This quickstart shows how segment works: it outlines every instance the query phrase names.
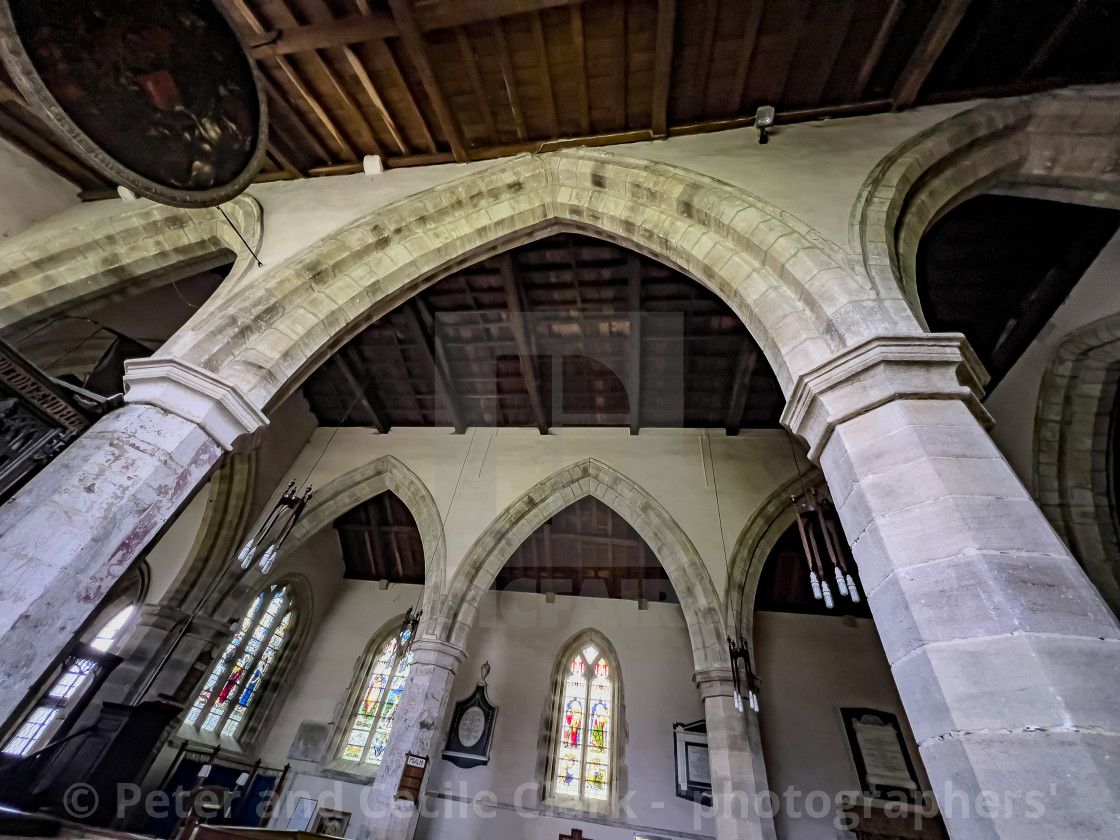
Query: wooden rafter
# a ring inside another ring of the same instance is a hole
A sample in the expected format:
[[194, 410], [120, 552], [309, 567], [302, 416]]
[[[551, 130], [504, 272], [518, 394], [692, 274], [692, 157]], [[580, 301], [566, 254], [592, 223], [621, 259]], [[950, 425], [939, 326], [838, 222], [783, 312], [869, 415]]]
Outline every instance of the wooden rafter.
[[628, 272], [629, 344], [629, 378], [630, 428], [631, 434], [638, 434], [641, 426], [642, 332], [641, 297], [641, 264], [637, 254], [629, 253], [627, 266]]
[[401, 32], [401, 39], [414, 65], [435, 110], [456, 160], [464, 163], [469, 160], [460, 125], [443, 92], [430, 61], [426, 43], [415, 21], [410, 0], [388, 0], [394, 18]]
[[751, 383], [758, 360], [759, 352], [757, 345], [752, 341], [744, 339], [736, 364], [733, 385], [725, 421], [726, 432], [730, 437], [738, 434], [741, 428], [743, 415], [751, 388]]
[[764, 0], [748, 0], [749, 4], [737, 59], [724, 109], [730, 116], [738, 115], [741, 108], [747, 80], [756, 45], [764, 7]]
[[540, 434], [547, 435], [549, 430], [549, 424], [541, 393], [540, 383], [537, 374], [537, 363], [535, 349], [525, 320], [521, 289], [512, 255], [507, 252], [498, 257], [510, 320], [510, 324], [516, 341], [521, 370], [525, 385]]
[[584, 34], [582, 11], [580, 6], [574, 4], [570, 9], [570, 24], [576, 61], [578, 109], [580, 119], [581, 131], [586, 135], [591, 133], [590, 106], [587, 72], [585, 39]]
[[892, 0], [887, 12], [880, 25], [875, 38], [862, 63], [851, 96], [854, 101], [858, 101], [862, 99], [866, 87], [903, 11], [905, 0]]
[[613, 32], [617, 46], [611, 50], [611, 111], [618, 116], [613, 125], [607, 125], [608, 130], [612, 129], [625, 130], [627, 126], [627, 52], [628, 54], [626, 0], [616, 0], [612, 17], [615, 28]]
[[68, 151], [52, 142], [54, 133], [37, 130], [22, 120], [0, 109], [0, 136], [49, 169], [56, 174], [82, 188], [100, 187], [107, 182], [103, 177], [71, 155]]
[[494, 22], [494, 32], [498, 47], [498, 54], [502, 73], [516, 130], [519, 140], [526, 141], [528, 134], [515, 77], [513, 66], [502, 20]]
[[1023, 82], [1027, 79], [1050, 58], [1054, 51], [1064, 40], [1070, 29], [1088, 5], [1088, 0], [1077, 0], [1074, 4], [1050, 34], [1040, 48], [1032, 57], [1025, 69], [1020, 73], [1018, 80]]
[[782, 41], [777, 65], [772, 71], [772, 78], [769, 90], [768, 103], [776, 105], [783, 101], [787, 81], [803, 34], [805, 22], [809, 12], [809, 0], [787, 0], [786, 6], [790, 9], [789, 27]]
[[437, 334], [430, 332], [426, 322], [431, 319], [431, 314], [420, 299], [414, 298], [402, 308], [412, 328], [417, 345], [434, 369], [437, 396], [452, 420], [456, 433], [464, 434], [467, 426], [463, 412], [453, 386], [445, 352]]
[[834, 70], [843, 45], [847, 39], [856, 8], [856, 0], [841, 0], [839, 13], [830, 20], [827, 40], [823, 48], [815, 57], [815, 68], [800, 97], [806, 104], [813, 106], [818, 105]]
[[387, 434], [389, 429], [384, 408], [381, 404], [373, 384], [372, 376], [367, 376], [366, 381], [362, 382], [357, 371], [361, 368], [353, 360], [352, 348], [344, 348], [334, 356], [335, 363], [353, 395], [353, 399], [365, 410], [371, 419], [372, 424], [380, 434]]
[[971, 0], [941, 0], [908, 63], [894, 86], [891, 96], [896, 108], [906, 108], [914, 103], [926, 79], [969, 8]]
[[397, 147], [402, 155], [408, 155], [410, 150], [399, 128], [374, 83], [365, 65], [354, 49], [347, 47], [343, 47], [343, 54], [371, 103], [381, 119]]
[[[321, 141], [309, 127], [302, 116], [289, 103], [288, 98], [279, 91], [266, 73], [262, 72], [260, 76], [264, 89], [273, 106], [277, 109], [311, 147], [314, 154], [324, 161], [331, 160], [330, 154]], [[274, 122], [270, 130], [276, 129]]]
[[705, 109], [705, 101], [715, 41], [719, 7], [719, 0], [705, 0], [703, 8], [699, 13], [701, 20], [701, 40], [698, 52], [698, 63], [689, 80], [689, 99], [693, 114], [703, 114]]
[[541, 17], [537, 11], [530, 14], [530, 19], [537, 62], [538, 82], [543, 92], [545, 104], [545, 112], [548, 128], [549, 136], [558, 137], [560, 133], [558, 125], [556, 105], [552, 84], [552, 80], [546, 42]]
[[370, 45], [376, 61], [385, 67], [390, 79], [390, 83], [404, 92], [406, 108], [412, 118], [419, 127], [422, 140], [426, 149], [433, 154], [438, 154], [437, 146], [426, 119], [401, 71], [392, 51], [384, 41], [373, 41]]
[[496, 145], [500, 142], [490, 105], [478, 68], [473, 48], [467, 35], [461, 27], [456, 27], [454, 31], [462, 62], [467, 73], [479, 112], [491, 143]]
[[676, 0], [659, 0], [658, 7], [652, 92], [651, 121], [653, 134], [659, 137], [667, 135], [668, 126], [667, 117], [672, 68], [676, 13]]

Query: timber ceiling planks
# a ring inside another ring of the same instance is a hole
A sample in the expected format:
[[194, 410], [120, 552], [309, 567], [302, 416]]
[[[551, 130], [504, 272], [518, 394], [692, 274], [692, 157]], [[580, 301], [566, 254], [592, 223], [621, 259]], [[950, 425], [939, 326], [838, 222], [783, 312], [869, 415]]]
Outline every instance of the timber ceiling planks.
[[[1025, 7], [1008, 0], [724, 0], [498, 0], [221, 0], [251, 46], [265, 79], [272, 116], [272, 148], [260, 181], [359, 172], [363, 154], [380, 154], [389, 167], [498, 157], [562, 145], [602, 145], [749, 125], [759, 104], [775, 104], [779, 123], [895, 109], [935, 102], [1023, 92], [1077, 83], [1120, 80], [1120, 7], [1112, 0], [1062, 0]], [[0, 134], [96, 198], [112, 186], [68, 151], [27, 108], [0, 73]]]

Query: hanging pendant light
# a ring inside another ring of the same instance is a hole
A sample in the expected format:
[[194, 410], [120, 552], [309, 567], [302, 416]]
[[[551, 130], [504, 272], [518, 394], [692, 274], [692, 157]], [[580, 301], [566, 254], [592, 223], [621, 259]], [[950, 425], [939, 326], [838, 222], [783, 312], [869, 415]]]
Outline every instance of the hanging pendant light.
[[[759, 712], [758, 692], [760, 681], [752, 668], [749, 650], [745, 642], [741, 637], [735, 643], [728, 635], [727, 640], [731, 660], [734, 691], [734, 701], [736, 709], [741, 712], [748, 706], [755, 713]], [[746, 704], [744, 705], [744, 689], [746, 693]]]
[[263, 521], [258, 529], [243, 547], [238, 555], [241, 568], [246, 569], [255, 561], [259, 563], [261, 572], [267, 574], [271, 568], [284, 543], [312, 497], [312, 488], [309, 484], [301, 497], [296, 489], [296, 483], [293, 479], [268, 516]]
[[398, 641], [399, 647], [403, 655], [407, 655], [410, 651], [417, 632], [420, 620], [423, 614], [423, 610], [419, 609], [414, 612], [413, 607], [409, 607], [406, 612], [399, 632]]

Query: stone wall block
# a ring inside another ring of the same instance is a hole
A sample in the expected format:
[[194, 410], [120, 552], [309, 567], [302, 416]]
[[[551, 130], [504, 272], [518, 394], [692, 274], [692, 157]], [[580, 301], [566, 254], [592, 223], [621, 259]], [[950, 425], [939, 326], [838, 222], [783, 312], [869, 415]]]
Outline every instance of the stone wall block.
[[1051, 556], [976, 552], [891, 572], [867, 597], [878, 620], [888, 624], [894, 632], [883, 636], [884, 649], [890, 663], [899, 661], [924, 645], [959, 640], [964, 632], [978, 637], [1018, 633], [1037, 633], [1117, 639], [1120, 633], [1114, 616], [1102, 600], [1090, 601], [1084, 597], [1084, 575], [1064, 559]]

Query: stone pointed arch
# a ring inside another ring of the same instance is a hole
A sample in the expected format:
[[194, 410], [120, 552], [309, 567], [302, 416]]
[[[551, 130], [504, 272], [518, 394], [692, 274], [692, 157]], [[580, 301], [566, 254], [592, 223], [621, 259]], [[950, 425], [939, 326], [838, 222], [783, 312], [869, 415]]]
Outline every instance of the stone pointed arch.
[[[250, 267], [253, 256], [217, 208], [184, 209], [143, 202], [137, 209], [84, 222], [68, 230], [37, 232], [33, 229], [0, 245], [0, 329], [47, 317], [110, 293], [135, 294], [234, 260], [228, 279], [234, 281]], [[243, 195], [222, 206], [247, 242], [257, 249], [262, 237], [262, 210], [254, 198]]]
[[425, 562], [425, 608], [434, 601], [442, 590], [446, 564], [446, 544], [443, 521], [433, 496], [422, 480], [400, 460], [391, 455], [384, 455], [344, 474], [316, 489], [314, 502], [292, 531], [285, 545], [284, 555], [288, 555], [309, 539], [355, 506], [388, 490], [404, 503], [415, 520], [422, 540]]
[[1115, 503], [1117, 488], [1112, 486], [1112, 459], [1111, 444], [1117, 395], [1120, 390], [1120, 315], [1112, 315], [1075, 330], [1059, 346], [1043, 374], [1035, 423], [1034, 462], [1035, 495], [1043, 511], [1113, 611], [1120, 615], [1120, 532]]
[[682, 168], [595, 150], [574, 150], [516, 158], [390, 204], [333, 232], [267, 273], [239, 295], [210, 301], [158, 354], [188, 360], [239, 386], [259, 406], [273, 405], [288, 394], [339, 345], [422, 288], [456, 270], [521, 243], [563, 231], [575, 231], [614, 241], [676, 267], [722, 297], [744, 322], [759, 343], [787, 393], [797, 376], [872, 335], [918, 333], [918, 327], [897, 290], [887, 295], [872, 286], [852, 257], [797, 219], [741, 189]]
[[691, 540], [662, 505], [645, 490], [612, 467], [592, 458], [565, 467], [529, 489], [497, 516], [487, 529], [478, 537], [452, 577], [437, 617], [427, 630], [444, 641], [464, 648], [481, 599], [511, 555], [537, 527], [566, 506], [584, 497], [592, 495], [624, 518], [655, 552], [677, 592], [687, 623], [696, 670], [730, 667], [718, 595], [710, 575]]
[[850, 245], [861, 256], [866, 274], [878, 288], [901, 287], [915, 317], [925, 326], [916, 285], [917, 252], [922, 235], [945, 213], [967, 199], [995, 187], [1011, 193], [1114, 208], [1120, 207], [1120, 181], [1115, 172], [1115, 161], [1120, 153], [1120, 137], [1114, 129], [1120, 118], [1120, 86], [1077, 88], [988, 102], [936, 124], [899, 145], [878, 163], [862, 185], [850, 217]]

